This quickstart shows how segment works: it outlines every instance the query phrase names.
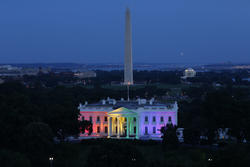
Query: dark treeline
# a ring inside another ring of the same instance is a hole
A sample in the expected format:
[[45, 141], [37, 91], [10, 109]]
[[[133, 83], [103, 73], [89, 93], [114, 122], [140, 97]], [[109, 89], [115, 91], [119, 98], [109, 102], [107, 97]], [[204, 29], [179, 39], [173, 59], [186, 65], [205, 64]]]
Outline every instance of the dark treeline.
[[[176, 84], [180, 83], [180, 78], [183, 74], [182, 72], [178, 71], [134, 71], [134, 75], [133, 73], [136, 82], [144, 82], [148, 84], [153, 83], [161, 83], [172, 84]], [[104, 71], [96, 71], [97, 75], [97, 78], [92, 80], [96, 83], [104, 84], [108, 84], [112, 82], [112, 81], [121, 82], [123, 81], [123, 71], [110, 71], [112, 72]]]
[[[53, 152], [53, 137], [56, 136], [58, 130], [62, 129], [63, 133], [66, 135], [78, 134], [79, 130], [79, 126], [77, 120], [79, 111], [77, 109], [77, 104], [79, 103], [78, 94], [74, 90], [68, 91], [64, 88], [48, 89], [36, 88], [30, 89], [19, 83], [11, 82], [0, 85], [0, 123], [1, 127], [0, 136], [0, 148], [7, 151], [2, 151], [2, 154], [12, 154], [18, 157], [9, 157], [11, 161], [20, 158], [20, 162], [16, 162], [20, 164], [24, 163], [24, 166], [29, 166], [28, 162], [35, 166], [46, 166], [48, 156]], [[7, 153], [10, 151], [15, 153]]]
[[[199, 144], [203, 142], [207, 144], [212, 144], [216, 142], [215, 140], [218, 135], [217, 131], [220, 129], [224, 131], [228, 128], [228, 133], [231, 137], [239, 143], [241, 143], [245, 140], [250, 141], [250, 97], [249, 99], [250, 92], [250, 88], [234, 88], [230, 87], [218, 89], [214, 89], [211, 87], [200, 87], [198, 88], [190, 88], [189, 90], [185, 90], [187, 94], [192, 100], [190, 101], [180, 101], [179, 106], [179, 127], [185, 127], [184, 134], [185, 139], [185, 143], [194, 144]], [[207, 140], [201, 140], [199, 136], [205, 136]]]
[[[242, 79], [250, 77], [249, 76], [249, 72], [246, 70], [237, 70], [233, 71], [229, 70], [223, 70], [225, 71], [217, 72], [213, 71], [207, 72], [198, 72], [196, 77], [192, 78], [190, 78], [187, 80], [196, 83], [207, 83], [205, 84], [219, 83], [228, 85], [229, 84], [244, 84], [249, 85], [250, 83]], [[140, 82], [144, 82], [148, 84], [153, 83], [173, 84], [177, 84], [181, 83], [180, 77], [183, 76], [183, 71], [134, 71], [134, 77], [135, 81]], [[123, 71], [96, 71], [97, 75], [97, 78], [93, 80], [102, 84], [108, 84], [112, 82], [113, 81], [122, 82], [123, 78]]]
[[207, 83], [205, 84], [219, 83], [223, 85], [250, 85], [250, 82], [243, 80], [244, 78], [248, 78], [249, 76], [249, 72], [246, 70], [239, 70], [233, 71], [229, 70], [225, 70], [221, 72], [213, 72], [215, 71], [207, 72], [198, 72], [196, 77], [192, 78], [189, 78], [188, 80], [194, 83]]
[[[93, 78], [89, 78], [79, 79], [74, 77], [74, 73], [70, 72], [57, 74], [57, 73], [42, 74], [42, 73], [37, 76], [24, 76], [21, 80], [29, 85], [34, 86], [38, 84], [47, 87], [56, 87], [58, 84], [75, 85], [78, 83], [82, 84], [82, 80], [88, 85], [96, 85], [113, 84], [111, 83], [119, 84], [123, 82], [123, 71], [96, 71], [97, 77]], [[194, 83], [209, 84], [218, 83], [222, 85], [250, 85], [250, 82], [243, 79], [249, 77], [249, 72], [246, 70], [235, 70], [237, 71], [209, 72], [197, 72], [197, 76], [193, 78], [189, 78], [185, 81], [187, 81]], [[183, 71], [134, 71], [134, 77], [135, 83], [146, 84], [153, 84], [157, 83], [166, 84], [181, 84], [184, 80], [179, 79], [183, 76]]]

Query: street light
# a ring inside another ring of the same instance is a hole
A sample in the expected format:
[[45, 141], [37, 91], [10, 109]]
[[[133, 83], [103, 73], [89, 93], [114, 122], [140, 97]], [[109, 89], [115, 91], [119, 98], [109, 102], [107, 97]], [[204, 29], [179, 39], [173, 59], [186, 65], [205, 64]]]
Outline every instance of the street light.
[[49, 157], [50, 165], [50, 167], [53, 167], [53, 162], [54, 158], [53, 157]]

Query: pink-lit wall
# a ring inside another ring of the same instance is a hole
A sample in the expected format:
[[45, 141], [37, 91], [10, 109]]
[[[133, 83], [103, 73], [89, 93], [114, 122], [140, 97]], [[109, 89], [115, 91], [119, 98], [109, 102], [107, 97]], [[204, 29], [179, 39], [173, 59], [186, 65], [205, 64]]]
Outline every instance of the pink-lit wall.
[[[90, 117], [92, 117], [93, 131], [91, 136], [104, 136], [108, 134], [106, 133], [105, 132], [105, 127], [109, 128], [108, 127], [108, 121], [105, 121], [105, 117], [107, 117], [107, 112], [101, 111], [80, 111], [80, 117], [77, 119], [81, 121], [83, 116], [85, 121], [86, 120], [90, 121]], [[97, 129], [98, 125], [100, 128], [100, 133], [97, 133]], [[97, 119], [98, 115], [100, 117], [100, 121], [98, 123]], [[85, 134], [81, 134], [81, 136], [87, 135], [86, 132]]]

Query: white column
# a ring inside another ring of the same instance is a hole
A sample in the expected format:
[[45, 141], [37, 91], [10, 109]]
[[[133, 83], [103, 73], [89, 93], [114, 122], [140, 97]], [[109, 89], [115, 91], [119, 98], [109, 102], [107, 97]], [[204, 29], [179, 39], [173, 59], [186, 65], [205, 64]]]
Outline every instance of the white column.
[[120, 117], [120, 135], [123, 135], [124, 131], [123, 130], [123, 117]]
[[112, 123], [111, 119], [113, 118], [109, 117], [108, 118], [108, 137], [110, 138], [112, 135]]
[[117, 136], [119, 139], [120, 135], [120, 119], [119, 121], [120, 117], [117, 117]]
[[129, 122], [130, 124], [129, 120], [130, 122], [129, 117], [126, 117], [127, 121], [127, 134], [126, 138], [129, 138], [129, 129], [130, 131]]
[[138, 119], [140, 119], [138, 115], [136, 118], [136, 139], [139, 139], [140, 132], [139, 131], [140, 127], [139, 126], [140, 120]]

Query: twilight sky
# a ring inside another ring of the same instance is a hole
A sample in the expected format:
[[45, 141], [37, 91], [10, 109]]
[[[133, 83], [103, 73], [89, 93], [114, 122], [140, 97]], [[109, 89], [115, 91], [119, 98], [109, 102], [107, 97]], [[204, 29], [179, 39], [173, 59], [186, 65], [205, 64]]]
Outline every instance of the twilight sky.
[[52, 63], [56, 62], [95, 63], [122, 63], [124, 59], [124, 36], [125, 10], [128, 5], [131, 8], [133, 37], [133, 56], [134, 62], [142, 63], [220, 63], [229, 61], [234, 62], [250, 62], [250, 0], [20, 0], [19, 0], [0, 0], [0, 63]]

